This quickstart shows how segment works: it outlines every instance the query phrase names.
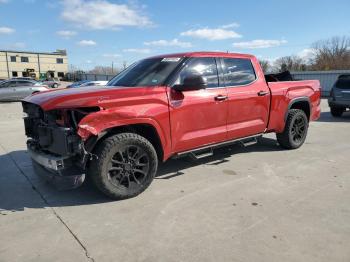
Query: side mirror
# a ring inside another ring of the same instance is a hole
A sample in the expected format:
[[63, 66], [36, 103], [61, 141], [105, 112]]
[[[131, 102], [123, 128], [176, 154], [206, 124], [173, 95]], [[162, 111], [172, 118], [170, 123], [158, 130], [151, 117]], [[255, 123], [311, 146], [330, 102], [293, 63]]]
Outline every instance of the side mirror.
[[173, 89], [177, 91], [192, 91], [196, 90], [205, 89], [207, 86], [207, 82], [205, 78], [203, 76], [199, 75], [189, 75], [185, 77], [183, 81], [183, 84], [173, 86]]

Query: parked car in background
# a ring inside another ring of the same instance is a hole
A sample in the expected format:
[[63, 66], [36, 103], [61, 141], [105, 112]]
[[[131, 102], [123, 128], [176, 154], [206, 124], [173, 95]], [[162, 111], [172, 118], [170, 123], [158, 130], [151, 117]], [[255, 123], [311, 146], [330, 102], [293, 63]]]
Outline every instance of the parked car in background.
[[79, 87], [94, 86], [102, 86], [107, 85], [108, 81], [97, 81], [83, 80], [85, 81], [80, 81], [72, 84], [72, 85], [67, 86], [67, 88], [75, 88]]
[[60, 84], [57, 80], [53, 79], [43, 79], [38, 81], [30, 77], [13, 77], [15, 78], [11, 78], [11, 80], [30, 80], [35, 81], [44, 85], [48, 85], [46, 86], [53, 88], [57, 88]]
[[11, 80], [7, 80], [0, 82], [0, 101], [19, 101], [24, 98], [32, 94], [48, 90], [49, 88], [48, 86], [34, 80], [18, 79], [9, 79]]
[[350, 74], [343, 74], [345, 75], [340, 75], [334, 85], [331, 91], [331, 95], [328, 101], [331, 110], [331, 114], [335, 117], [341, 117], [344, 112], [348, 109], [350, 109]]
[[84, 83], [80, 85], [80, 87], [87, 86], [102, 86], [107, 85], [108, 81], [91, 81]]
[[41, 80], [39, 81], [46, 85], [52, 88], [56, 88], [60, 85], [59, 81], [58, 81], [54, 79], [44, 79], [46, 80]]
[[83, 84], [91, 81], [89, 80], [81, 80], [83, 81], [78, 81], [73, 83], [69, 85], [67, 85], [67, 88], [73, 88], [78, 87]]

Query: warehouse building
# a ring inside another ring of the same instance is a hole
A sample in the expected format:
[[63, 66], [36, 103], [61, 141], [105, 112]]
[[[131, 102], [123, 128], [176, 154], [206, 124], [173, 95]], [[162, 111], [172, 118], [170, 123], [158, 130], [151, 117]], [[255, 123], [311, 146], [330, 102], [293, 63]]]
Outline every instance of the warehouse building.
[[0, 50], [0, 79], [5, 79], [15, 77], [32, 77], [36, 79], [55, 78], [62, 79], [68, 72], [68, 59], [66, 50], [57, 50], [54, 52], [30, 52], [20, 51]]

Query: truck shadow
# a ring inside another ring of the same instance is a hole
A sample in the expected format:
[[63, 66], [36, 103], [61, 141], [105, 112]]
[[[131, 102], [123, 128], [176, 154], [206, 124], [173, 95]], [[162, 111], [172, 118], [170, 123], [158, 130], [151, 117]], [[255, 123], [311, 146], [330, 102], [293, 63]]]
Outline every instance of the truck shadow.
[[[29, 208], [44, 208], [70, 206], [87, 205], [114, 202], [96, 190], [88, 178], [81, 187], [73, 190], [65, 191], [59, 191], [38, 177], [34, 172], [29, 158], [25, 150], [11, 152], [0, 156], [0, 166], [5, 167], [1, 170], [0, 181], [0, 217], [9, 215], [13, 212], [17, 212]], [[228, 159], [235, 154], [246, 153], [272, 151], [278, 151], [282, 150], [274, 139], [266, 138], [261, 138], [259, 143], [245, 148], [239, 145], [234, 145], [215, 150], [213, 156], [198, 160], [193, 160], [189, 157], [185, 157], [180, 159], [173, 159], [161, 164], [155, 179], [170, 179], [185, 174], [184, 170], [200, 165], [218, 165], [231, 161]]]
[[340, 122], [350, 122], [350, 112], [344, 112], [342, 116], [340, 117], [333, 117], [329, 111], [327, 112], [321, 112], [320, 118], [316, 121], [319, 122], [335, 122], [333, 123]]

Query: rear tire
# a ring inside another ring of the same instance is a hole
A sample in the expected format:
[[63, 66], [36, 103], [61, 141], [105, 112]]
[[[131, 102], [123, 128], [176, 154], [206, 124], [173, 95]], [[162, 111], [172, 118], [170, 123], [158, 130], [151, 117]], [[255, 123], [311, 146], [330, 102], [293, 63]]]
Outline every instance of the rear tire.
[[345, 110], [344, 108], [338, 107], [331, 107], [331, 115], [334, 117], [341, 117], [343, 113]]
[[88, 173], [96, 187], [106, 195], [114, 199], [119, 200], [134, 197], [143, 192], [152, 182], [157, 170], [158, 162], [157, 154], [153, 146], [148, 140], [141, 136], [133, 133], [120, 133], [107, 138], [99, 144], [95, 152], [98, 158], [91, 161], [89, 166]]
[[281, 133], [276, 134], [278, 142], [280, 146], [286, 149], [296, 149], [300, 147], [305, 141], [307, 135], [308, 127], [308, 119], [304, 111], [297, 109], [292, 109], [288, 111], [288, 115], [284, 131]]

